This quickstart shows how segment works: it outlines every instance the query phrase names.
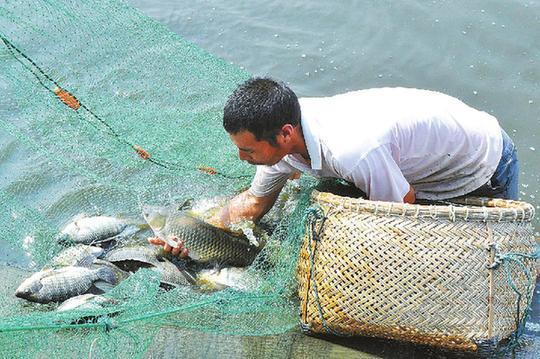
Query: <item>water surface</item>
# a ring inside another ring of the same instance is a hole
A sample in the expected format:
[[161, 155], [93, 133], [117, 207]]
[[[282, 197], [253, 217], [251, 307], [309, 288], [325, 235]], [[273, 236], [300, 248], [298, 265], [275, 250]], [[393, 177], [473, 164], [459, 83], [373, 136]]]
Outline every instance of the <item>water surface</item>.
[[[168, 0], [157, 3], [149, 0], [130, 0], [131, 3], [175, 32], [215, 54], [255, 75], [275, 77], [288, 83], [299, 96], [327, 96], [352, 90], [374, 87], [395, 86], [417, 87], [445, 92], [495, 116], [514, 140], [518, 149], [521, 168], [520, 199], [531, 203], [540, 210], [540, 92], [540, 1], [503, 1], [384, 1], [348, 0], [327, 2], [274, 0], [264, 1], [229, 0], [192, 2]], [[402, 357], [451, 357], [457, 355], [385, 341], [365, 339], [327, 341], [328, 351], [338, 345], [356, 348], [355, 356]], [[527, 326], [527, 345], [515, 356], [524, 358], [533, 357], [540, 351], [540, 301], [537, 287], [533, 308], [533, 315]], [[230, 349], [237, 357], [269, 353], [262, 349], [275, 339], [261, 339], [253, 352], [235, 351], [236, 345], [224, 345], [211, 353], [226, 353]], [[305, 358], [322, 351], [319, 343], [308, 342]], [[540, 226], [538, 216], [534, 222], [536, 237], [540, 236]], [[297, 337], [286, 336], [281, 340], [298, 342]], [[221, 344], [228, 339], [211, 339]]]

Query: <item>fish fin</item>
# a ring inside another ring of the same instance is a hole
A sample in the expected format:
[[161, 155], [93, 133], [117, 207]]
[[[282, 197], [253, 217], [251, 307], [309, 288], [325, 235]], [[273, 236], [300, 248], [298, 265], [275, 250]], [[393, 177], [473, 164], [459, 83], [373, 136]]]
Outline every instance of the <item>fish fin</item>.
[[160, 288], [161, 288], [166, 291], [172, 290], [180, 286], [177, 284], [164, 281], [160, 281]]
[[[98, 280], [93, 283], [93, 287], [95, 288], [91, 288], [93, 294], [101, 294], [110, 291], [115, 285], [102, 280]], [[93, 291], [98, 291], [101, 293], [93, 293]]]
[[218, 273], [224, 268], [228, 265], [228, 261], [224, 260], [218, 262], [216, 262], [214, 268]]
[[181, 211], [192, 208], [194, 200], [193, 198], [189, 198], [185, 200], [184, 201], [184, 202], [179, 203], [176, 207], [176, 211]]
[[94, 240], [87, 244], [87, 245], [92, 246], [100, 246], [100, 247], [105, 244], [109, 244], [113, 242], [111, 241], [115, 241], [119, 238], [119, 234], [115, 236], [106, 238], [98, 240]]
[[95, 245], [96, 246], [108, 245], [108, 244], [120, 242], [126, 238], [140, 231], [141, 230], [137, 227], [127, 226], [123, 231], [118, 234], [117, 235], [106, 238], [99, 240], [92, 241], [92, 242], [88, 244], [91, 246]]
[[197, 280], [196, 274], [189, 270], [185, 269], [180, 271], [182, 274], [190, 284], [196, 284]]
[[93, 255], [89, 254], [75, 262], [73, 265], [74, 266], [85, 267], [89, 267], [93, 264], [97, 257]]
[[98, 248], [102, 249], [102, 250], [96, 258], [96, 259], [100, 259], [100, 260], [105, 258], [106, 255], [110, 249], [106, 250], [104, 248], [95, 246]]
[[171, 212], [171, 208], [152, 205], [142, 205], [142, 215], [144, 219], [149, 225], [153, 230], [159, 230], [163, 228], [165, 224], [166, 220], [169, 216]]
[[89, 215], [85, 213], [80, 213], [78, 214], [73, 216], [68, 222], [69, 223], [78, 221], [84, 218], [90, 217], [89, 216]]
[[98, 278], [103, 281], [104, 281], [113, 285], [117, 285], [117, 279], [115, 274], [111, 268], [107, 267], [101, 267], [97, 269], [96, 268]]

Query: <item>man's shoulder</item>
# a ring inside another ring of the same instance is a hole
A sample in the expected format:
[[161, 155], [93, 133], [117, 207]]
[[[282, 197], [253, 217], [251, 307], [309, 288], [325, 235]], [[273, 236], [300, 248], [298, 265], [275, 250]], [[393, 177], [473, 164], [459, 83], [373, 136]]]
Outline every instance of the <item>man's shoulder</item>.
[[380, 87], [360, 89], [347, 91], [325, 96], [307, 96], [298, 98], [300, 103], [311, 104], [322, 103], [322, 102], [335, 100], [352, 97], [373, 96], [397, 96], [406, 95], [429, 96], [439, 96], [452, 97], [436, 90], [423, 89], [411, 87], [397, 86], [389, 86], [387, 87]]

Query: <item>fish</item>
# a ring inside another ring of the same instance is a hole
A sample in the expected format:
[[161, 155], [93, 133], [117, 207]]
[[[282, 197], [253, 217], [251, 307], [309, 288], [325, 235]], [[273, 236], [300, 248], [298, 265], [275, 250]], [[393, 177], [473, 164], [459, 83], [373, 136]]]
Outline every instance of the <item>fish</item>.
[[52, 259], [48, 263], [45, 268], [59, 268], [69, 266], [87, 266], [91, 264], [98, 258], [103, 255], [104, 249], [100, 247], [94, 246], [90, 246], [82, 244], [79, 244], [74, 246], [66, 248], [60, 252]]
[[15, 296], [30, 301], [39, 303], [60, 302], [72, 297], [86, 293], [92, 290], [101, 291], [98, 288], [94, 287], [94, 283], [101, 281], [112, 285], [116, 285], [118, 281], [116, 275], [112, 269], [106, 266], [83, 267], [81, 266], [69, 266], [56, 269], [49, 268], [33, 274], [22, 282], [20, 286], [16, 289]]
[[181, 286], [187, 286], [195, 283], [195, 275], [186, 269], [181, 270], [171, 262], [167, 260], [165, 260], [155, 267], [155, 270], [161, 274], [160, 281], [162, 287], [169, 289]]
[[246, 274], [248, 268], [242, 267], [227, 267], [225, 268], [213, 268], [201, 270], [197, 275], [195, 284], [199, 286], [204, 291], [216, 291], [228, 288], [232, 288], [237, 290], [244, 291], [255, 284], [254, 280]]
[[160, 256], [161, 250], [160, 248], [143, 245], [136, 245], [134, 246], [126, 246], [113, 249], [106, 254], [103, 259], [114, 264], [123, 270], [130, 272], [134, 272], [141, 268], [146, 268], [159, 265], [158, 257]]
[[106, 297], [101, 295], [91, 294], [83, 294], [68, 299], [63, 302], [57, 307], [56, 311], [61, 313], [65, 312], [74, 311], [82, 312], [85, 314], [75, 313], [75, 317], [70, 316], [69, 318], [58, 317], [58, 324], [64, 324], [66, 319], [69, 319], [69, 324], [76, 324], [97, 323], [107, 317], [112, 317], [122, 313], [122, 307], [118, 305], [119, 301], [115, 299]]
[[79, 244], [84, 244], [88, 245], [97, 244], [101, 244], [105, 242], [109, 242], [127, 237], [137, 232], [146, 226], [142, 225], [134, 225], [129, 221], [114, 217], [108, 216], [93, 216], [89, 217], [82, 215], [76, 218], [61, 229], [58, 241], [63, 242], [73, 242]]
[[92, 310], [101, 309], [106, 306], [110, 305], [114, 305], [118, 304], [118, 301], [114, 299], [105, 297], [101, 295], [91, 294], [83, 294], [68, 299], [63, 302], [57, 307], [56, 311], [60, 312], [64, 311], [73, 310]]
[[105, 255], [104, 260], [109, 261], [123, 270], [130, 272], [134, 272], [141, 268], [148, 268], [161, 274], [161, 286], [167, 288], [190, 285], [195, 282], [194, 274], [186, 268], [180, 269], [166, 257], [165, 252], [160, 248], [153, 246], [134, 245], [136, 246], [127, 246], [114, 249], [109, 252]]
[[182, 241], [189, 252], [188, 257], [195, 261], [204, 264], [217, 264], [223, 266], [227, 265], [239, 267], [247, 266], [251, 264], [260, 251], [261, 247], [252, 245], [245, 235], [222, 229], [214, 226], [198, 218], [192, 212], [172, 210], [168, 207], [143, 206], [143, 216], [156, 236], [162, 239], [173, 248], [178, 244], [170, 236], [174, 236]]

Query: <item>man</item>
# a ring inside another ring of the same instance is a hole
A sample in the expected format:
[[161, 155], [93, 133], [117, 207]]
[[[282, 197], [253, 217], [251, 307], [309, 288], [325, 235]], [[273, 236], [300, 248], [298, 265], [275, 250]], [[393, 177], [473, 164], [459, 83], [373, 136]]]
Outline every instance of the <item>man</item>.
[[[234, 144], [238, 147], [240, 159], [257, 166], [256, 174], [249, 189], [232, 199], [221, 211], [215, 222], [222, 226], [244, 219], [258, 220], [271, 208], [289, 176], [299, 170], [317, 177], [332, 177], [346, 180], [367, 194], [370, 200], [414, 203], [416, 199], [438, 200], [467, 195], [476, 195], [517, 199], [518, 173], [517, 155], [513, 142], [500, 127], [495, 117], [472, 108], [455, 98], [433, 91], [404, 88], [380, 88], [356, 91], [325, 98], [297, 98], [294, 92], [284, 84], [268, 78], [253, 78], [238, 87], [229, 98], [224, 110], [224, 126]], [[183, 257], [189, 253], [181, 244], [180, 248], [164, 248]]]

